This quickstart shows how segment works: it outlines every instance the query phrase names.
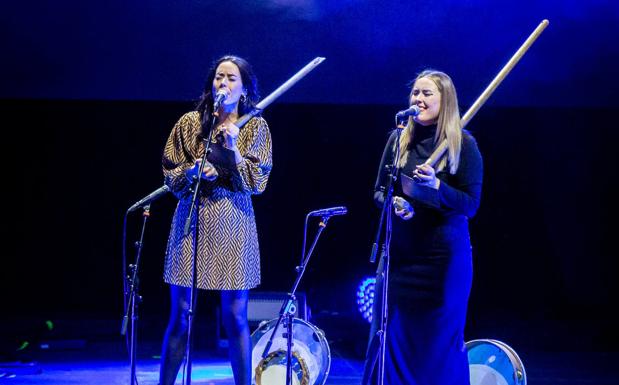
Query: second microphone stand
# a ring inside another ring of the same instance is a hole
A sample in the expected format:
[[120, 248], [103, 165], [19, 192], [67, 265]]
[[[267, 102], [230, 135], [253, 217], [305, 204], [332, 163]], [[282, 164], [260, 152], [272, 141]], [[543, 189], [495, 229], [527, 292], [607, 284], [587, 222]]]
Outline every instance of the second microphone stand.
[[[333, 214], [327, 214], [322, 216], [317, 233], [307, 255], [305, 255], [305, 236], [304, 239], [303, 252], [300, 265], [295, 268], [297, 275], [291, 290], [286, 298], [283, 302], [279, 313], [279, 317], [276, 322], [270, 337], [262, 354], [263, 360], [267, 357], [277, 331], [284, 318], [285, 318], [284, 327], [286, 327], [286, 332], [284, 335], [287, 341], [286, 364], [286, 385], [292, 385], [292, 359], [293, 355], [292, 351], [293, 341], [293, 325], [295, 309], [294, 301], [296, 300], [295, 294], [313, 251], [322, 232], [326, 227], [328, 221]], [[306, 217], [306, 223], [305, 227], [307, 231], [307, 222], [311, 212]]]
[[139, 241], [135, 244], [137, 248], [136, 256], [134, 264], [129, 265], [129, 273], [124, 277], [125, 297], [125, 312], [122, 323], [121, 330], [121, 335], [125, 336], [130, 322], [129, 342], [130, 364], [130, 385], [137, 385], [136, 368], [137, 346], [137, 332], [138, 306], [142, 299], [138, 292], [139, 282], [138, 274], [140, 258], [143, 244], [143, 240], [147, 221], [150, 216], [150, 206], [148, 203], [143, 209], [143, 223]]
[[376, 329], [368, 347], [362, 381], [362, 385], [366, 385], [370, 383], [375, 368], [378, 361], [377, 385], [383, 385], [385, 373], [385, 354], [388, 317], [388, 291], [391, 237], [392, 233], [392, 205], [394, 185], [400, 175], [398, 165], [400, 150], [400, 141], [401, 133], [404, 127], [399, 121], [396, 114], [396, 138], [394, 146], [392, 164], [388, 166], [389, 177], [387, 185], [384, 191], [384, 198], [377, 232], [370, 257], [370, 262], [375, 263], [379, 243], [380, 245], [380, 260], [377, 268], [373, 312], [372, 317], [378, 320]]

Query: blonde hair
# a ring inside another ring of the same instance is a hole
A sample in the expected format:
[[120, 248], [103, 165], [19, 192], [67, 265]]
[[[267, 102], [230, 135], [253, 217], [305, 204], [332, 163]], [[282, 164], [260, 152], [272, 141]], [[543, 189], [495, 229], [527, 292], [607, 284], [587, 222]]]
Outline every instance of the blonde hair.
[[[409, 97], [409, 105], [412, 104], [413, 89], [416, 81], [422, 78], [427, 78], [433, 81], [436, 85], [441, 95], [441, 100], [434, 143], [437, 144], [446, 139], [448, 144], [448, 157], [443, 156], [436, 167], [437, 172], [442, 170], [449, 165], [449, 172], [454, 175], [458, 168], [462, 143], [462, 129], [456, 92], [455, 87], [450, 77], [446, 74], [442, 72], [434, 70], [425, 70], [418, 75], [413, 83]], [[400, 158], [398, 164], [398, 168], [403, 168], [406, 163], [408, 156], [408, 149], [413, 137], [416, 123], [410, 115], [407, 125], [403, 130], [400, 140]]]

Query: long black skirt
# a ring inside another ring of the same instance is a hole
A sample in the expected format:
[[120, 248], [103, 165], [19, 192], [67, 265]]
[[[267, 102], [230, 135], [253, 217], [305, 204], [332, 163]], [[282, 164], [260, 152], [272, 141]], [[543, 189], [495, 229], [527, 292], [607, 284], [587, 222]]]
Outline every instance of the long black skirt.
[[[420, 218], [407, 222], [394, 217], [394, 227], [389, 259], [388, 312], [388, 321], [386, 329], [385, 374], [385, 385], [469, 385], [468, 359], [464, 341], [464, 331], [468, 301], [472, 279], [472, 255], [468, 229], [468, 221], [463, 217], [436, 220]], [[378, 268], [374, 314], [370, 337], [374, 336], [380, 325], [380, 294], [383, 282], [381, 278], [386, 259], [382, 257]]]

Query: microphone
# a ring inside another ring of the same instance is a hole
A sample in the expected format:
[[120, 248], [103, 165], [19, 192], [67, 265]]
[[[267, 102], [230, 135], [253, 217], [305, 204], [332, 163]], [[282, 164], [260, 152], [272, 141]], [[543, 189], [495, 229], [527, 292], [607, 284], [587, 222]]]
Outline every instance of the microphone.
[[163, 185], [163, 186], [159, 188], [145, 197], [140, 200], [130, 207], [127, 212], [131, 212], [148, 204], [159, 198], [170, 191], [170, 189], [167, 185]]
[[224, 89], [223, 88], [218, 90], [215, 96], [213, 106], [214, 111], [217, 111], [220, 107], [222, 103], [226, 100], [228, 96], [228, 92]]
[[343, 215], [347, 213], [347, 208], [343, 206], [337, 206], [339, 207], [334, 207], [316, 210], [310, 212], [308, 216], [328, 216]]
[[405, 110], [400, 111], [396, 114], [396, 118], [401, 119], [410, 116], [417, 116], [420, 112], [420, 108], [416, 105], [414, 105], [409, 108]]

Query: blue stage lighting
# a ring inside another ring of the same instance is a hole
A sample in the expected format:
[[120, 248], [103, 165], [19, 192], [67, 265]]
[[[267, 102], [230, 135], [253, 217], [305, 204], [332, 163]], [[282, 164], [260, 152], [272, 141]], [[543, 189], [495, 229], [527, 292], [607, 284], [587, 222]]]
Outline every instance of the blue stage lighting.
[[363, 280], [358, 287], [357, 292], [357, 301], [358, 309], [361, 314], [366, 321], [371, 322], [372, 318], [372, 311], [374, 298], [374, 294], [375, 284], [376, 280], [375, 277], [368, 277]]

